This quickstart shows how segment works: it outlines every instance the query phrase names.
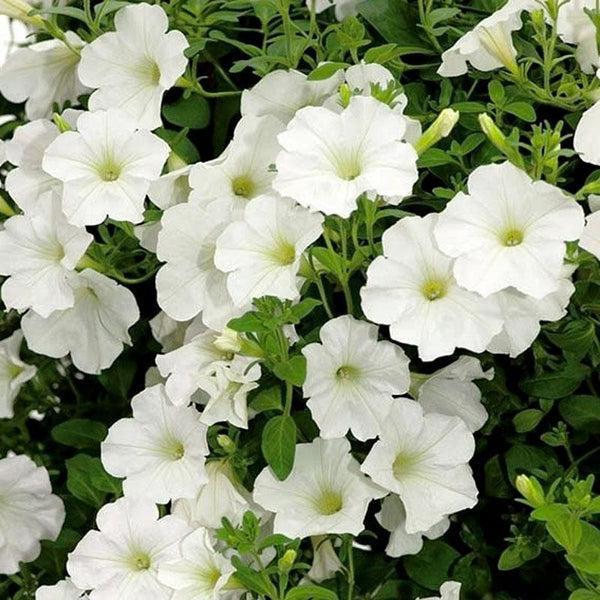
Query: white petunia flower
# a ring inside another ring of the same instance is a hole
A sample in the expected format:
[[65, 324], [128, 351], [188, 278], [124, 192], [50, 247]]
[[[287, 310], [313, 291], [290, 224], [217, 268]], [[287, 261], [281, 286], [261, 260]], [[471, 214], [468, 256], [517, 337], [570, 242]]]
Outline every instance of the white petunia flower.
[[478, 492], [468, 463], [475, 449], [474, 437], [460, 418], [433, 413], [424, 414], [421, 406], [413, 400], [400, 398], [395, 401], [387, 418], [382, 421], [380, 439], [374, 445], [361, 467], [375, 482], [384, 488], [399, 495], [406, 510], [405, 531], [410, 534], [427, 531], [448, 515], [476, 505]]
[[21, 330], [17, 330], [10, 336], [0, 341], [0, 418], [12, 418], [14, 414], [13, 406], [23, 384], [32, 379], [36, 374], [37, 368], [22, 361], [20, 357], [20, 350], [23, 337]]
[[[160, 582], [175, 590], [171, 600], [219, 600], [227, 590], [223, 590], [235, 570], [230, 561], [216, 551], [212, 545], [209, 533], [205, 528], [198, 528], [181, 542], [181, 557], [161, 564], [158, 573], [158, 578]], [[241, 592], [234, 597], [241, 598]]]
[[[220, 336], [219, 332], [206, 329], [202, 324], [198, 325], [194, 322], [187, 330], [184, 345], [165, 354], [156, 356], [156, 363], [162, 376], [167, 378], [166, 391], [173, 404], [180, 406], [189, 404], [199, 387], [200, 379], [204, 374], [214, 372], [216, 363], [229, 364], [234, 358], [236, 354], [228, 350], [224, 350], [216, 343]], [[252, 360], [248, 359], [246, 367]]]
[[139, 127], [151, 130], [161, 126], [161, 105], [164, 92], [172, 87], [185, 70], [188, 61], [183, 52], [189, 46], [185, 37], [180, 31], [167, 32], [168, 18], [161, 6], [144, 3], [123, 7], [115, 16], [115, 31], [103, 34], [82, 50], [79, 74], [81, 81], [92, 88], [98, 88], [91, 96], [89, 102], [90, 110], [106, 109], [118, 107], [134, 118]]
[[180, 322], [173, 319], [161, 310], [156, 316], [149, 320], [150, 329], [154, 338], [161, 346], [162, 351], [166, 353], [181, 347], [184, 343], [186, 332], [190, 325], [189, 321]]
[[91, 589], [90, 600], [129, 600], [145, 598], [155, 600], [171, 600], [173, 590], [159, 582], [157, 577], [159, 565], [179, 556], [179, 543], [191, 530], [185, 522], [171, 515], [160, 518], [156, 505], [148, 501], [129, 497], [120, 499], [101, 508], [97, 515], [96, 520], [99, 531], [93, 530], [87, 533], [68, 557], [67, 570], [74, 584], [81, 589]]
[[[55, 39], [36, 43], [18, 50], [9, 56], [0, 69], [0, 91], [9, 101], [18, 103], [26, 101], [25, 110], [29, 120], [51, 117], [55, 102], [60, 107], [68, 101], [75, 105], [79, 96], [84, 94], [89, 90], [77, 77], [77, 68], [79, 64], [79, 55], [68, 47], [61, 41]], [[68, 31], [65, 35], [70, 45], [77, 50], [83, 48], [84, 43], [74, 32]]]
[[307, 361], [307, 374], [303, 389], [305, 398], [309, 398], [307, 404], [323, 438], [343, 437], [349, 429], [357, 439], [363, 441], [378, 436], [380, 420], [389, 412], [393, 396], [407, 392], [410, 384], [409, 361], [400, 347], [388, 341], [378, 341], [378, 327], [346, 315], [329, 321], [320, 330], [321, 344], [315, 343], [306, 346], [301, 350]]
[[300, 110], [278, 139], [284, 150], [276, 157], [277, 175], [272, 186], [280, 193], [311, 209], [347, 217], [356, 209], [358, 197], [363, 193], [387, 197], [388, 201], [397, 204], [410, 193], [418, 177], [416, 164], [417, 154], [412, 146], [402, 141], [406, 131], [406, 122], [403, 116], [395, 112], [388, 106], [370, 97], [354, 96], [346, 109], [339, 114], [322, 107], [308, 107]]
[[61, 191], [61, 182], [51, 176], [42, 169], [42, 161], [45, 150], [56, 138], [60, 133], [55, 124], [48, 120], [40, 119], [18, 127], [15, 131], [11, 140], [7, 142], [5, 147], [7, 160], [17, 167], [11, 170], [7, 175], [5, 185], [8, 192], [12, 198], [22, 210], [27, 211], [34, 209], [40, 200], [40, 196], [51, 190]]
[[4, 575], [12, 575], [20, 570], [19, 562], [31, 562], [39, 556], [41, 548], [40, 540], [56, 540], [61, 530], [66, 515], [62, 500], [52, 493], [51, 483], [47, 470], [43, 467], [39, 467], [26, 455], [15, 455], [0, 460], [0, 573]]
[[258, 380], [261, 376], [261, 368], [259, 364], [255, 364], [248, 368], [250, 360], [245, 357], [236, 356], [228, 363], [218, 362], [212, 372], [201, 375], [198, 380], [198, 388], [207, 395], [200, 400], [205, 406], [200, 420], [208, 426], [219, 422], [227, 422], [237, 427], [248, 429], [248, 410], [247, 399], [248, 393], [259, 386]]
[[313, 561], [310, 569], [306, 574], [306, 578], [311, 582], [319, 583], [335, 576], [336, 573], [343, 571], [345, 567], [340, 560], [330, 539], [326, 536], [314, 536], [310, 538], [313, 549]]
[[[189, 183], [189, 177], [191, 166], [186, 166], [181, 168], [167, 173], [161, 176], [156, 180], [152, 182], [148, 191], [148, 196], [153, 204], [164, 210], [174, 206], [188, 201], [191, 189]], [[153, 221], [138, 225], [133, 229], [136, 236], [140, 241], [141, 246], [153, 253], [157, 253], [158, 236], [162, 228], [161, 221]]]
[[221, 157], [206, 163], [198, 163], [193, 166], [190, 176], [190, 182], [193, 190], [189, 199], [204, 206], [216, 203], [210, 210], [220, 213], [232, 212], [232, 216], [241, 218], [248, 201], [256, 197], [270, 192], [275, 173], [269, 170], [281, 149], [276, 136], [286, 128], [280, 120], [272, 116], [257, 116], [249, 115], [242, 118], [236, 126], [233, 139]]
[[158, 258], [166, 263], [159, 271], [156, 278], [157, 298], [159, 306], [171, 317], [180, 321], [190, 319], [201, 313], [202, 322], [216, 330], [221, 329], [230, 320], [246, 311], [250, 306], [235, 307], [232, 299], [227, 290], [227, 274], [216, 268], [214, 259], [217, 239], [232, 221], [230, 212], [225, 208], [217, 210], [201, 206], [193, 201], [169, 208], [163, 215], [161, 222], [161, 230], [158, 235], [157, 254]]
[[144, 200], [152, 181], [158, 178], [170, 151], [168, 144], [148, 131], [138, 130], [135, 122], [119, 109], [82, 114], [77, 121], [77, 132], [69, 131], [62, 134], [46, 149], [42, 165], [46, 172], [63, 182], [63, 210], [71, 222], [77, 225], [94, 225], [102, 222], [106, 217], [137, 223], [143, 220]]
[[125, 496], [139, 497], [163, 504], [182, 497], [193, 498], [208, 480], [204, 469], [205, 459], [209, 452], [206, 436], [207, 428], [200, 421], [200, 414], [194, 407], [177, 407], [172, 405], [161, 384], [138, 393], [131, 401], [133, 417], [119, 420], [110, 427], [108, 435], [101, 445], [101, 460], [107, 472], [116, 477], [125, 478], [123, 489]]
[[286, 481], [279, 481], [268, 466], [261, 472], [255, 481], [254, 500], [264, 508], [275, 513], [274, 531], [292, 538], [329, 534], [349, 534], [358, 535], [364, 528], [363, 522], [370, 502], [385, 495], [383, 491], [360, 472], [360, 466], [350, 453], [350, 442], [345, 439], [325, 440], [317, 437], [312, 443], [297, 444], [294, 467]]
[[359, 5], [363, 0], [306, 0], [306, 5], [310, 10], [314, 1], [315, 13], [319, 14], [331, 7], [335, 7], [335, 15], [339, 22], [350, 16], [354, 16], [358, 15]]
[[494, 375], [493, 369], [484, 372], [478, 359], [468, 356], [462, 356], [456, 361], [430, 375], [413, 375], [415, 386], [411, 391], [422, 406], [425, 413], [437, 413], [449, 416], [458, 416], [464, 421], [472, 432], [479, 430], [487, 422], [488, 414], [481, 401], [481, 392], [473, 380], [482, 379], [492, 380]]
[[560, 275], [566, 252], [565, 241], [578, 239], [584, 227], [584, 212], [574, 199], [568, 197], [558, 188], [542, 181], [532, 181], [526, 173], [510, 163], [506, 162], [501, 164], [480, 166], [468, 178], [468, 194], [459, 192], [440, 215], [434, 233], [438, 246], [446, 255], [456, 258], [453, 268], [454, 275], [459, 285], [487, 297], [495, 292], [511, 287], [539, 299], [558, 289]]
[[424, 598], [419, 598], [416, 600], [460, 600], [460, 596], [461, 584], [453, 581], [443, 583], [440, 589], [440, 596]]
[[36, 591], [35, 600], [87, 600], [88, 597], [84, 590], [79, 589], [72, 583], [70, 579], [65, 579], [51, 586], [45, 585], [39, 587]]
[[251, 494], [237, 481], [227, 460], [212, 460], [206, 463], [206, 472], [209, 480], [201, 489], [196, 499], [180, 499], [173, 503], [173, 514], [183, 519], [193, 527], [204, 527], [210, 529], [216, 529], [222, 527], [222, 520], [225, 516], [235, 525], [241, 524], [244, 513], [251, 509], [255, 514], [260, 514], [261, 510], [252, 502]]
[[596, 258], [600, 259], [600, 211], [591, 213], [586, 219], [586, 225], [579, 241], [579, 246], [583, 249], [593, 254]]
[[70, 353], [74, 365], [85, 373], [97, 373], [110, 366], [123, 349], [123, 343], [132, 343], [127, 330], [139, 319], [139, 312], [135, 298], [131, 291], [108, 278], [90, 269], [85, 269], [74, 278], [71, 283], [74, 293], [74, 305], [70, 308], [53, 312], [47, 319], [31, 311], [24, 316], [21, 323], [23, 332], [29, 348], [35, 352], [55, 358], [60, 358]]
[[362, 307], [366, 317], [376, 323], [390, 325], [390, 334], [393, 339], [418, 346], [420, 358], [427, 361], [453, 353], [455, 348], [465, 348], [477, 352], [483, 352], [493, 336], [500, 332], [502, 325], [499, 309], [494, 298], [485, 299], [458, 286], [452, 274], [453, 261], [438, 250], [432, 234], [439, 216], [432, 214], [425, 217], [405, 217], [383, 233], [383, 256], [375, 259], [367, 271], [367, 284], [361, 289]]
[[585, 9], [596, 10], [596, 0], [570, 0], [560, 5], [556, 26], [559, 37], [566, 43], [577, 45], [576, 58], [584, 72], [591, 73], [600, 65], [600, 59], [598, 48], [596, 28], [591, 18], [586, 14]]
[[384, 529], [390, 532], [390, 538], [384, 553], [391, 557], [398, 557], [418, 554], [423, 546], [423, 537], [433, 540], [443, 536], [451, 525], [448, 518], [444, 517], [436, 524], [424, 532], [412, 533], [406, 533], [406, 513], [403, 503], [396, 494], [390, 494], [383, 501], [381, 511], [375, 515], [378, 522]]
[[600, 153], [594, 133], [600, 125], [600, 100], [586, 111], [578, 123], [575, 132], [573, 144], [575, 150], [583, 161], [596, 165], [600, 165]]
[[266, 195], [250, 200], [244, 212], [244, 220], [230, 224], [217, 240], [214, 261], [218, 269], [229, 274], [227, 278], [227, 288], [236, 306], [244, 307], [254, 299], [267, 295], [293, 300], [299, 297], [299, 282], [298, 271], [304, 250], [321, 236], [323, 217], [318, 214], [313, 214], [288, 199]]
[[328, 98], [336, 92], [342, 80], [342, 72], [338, 71], [334, 76], [325, 80], [315, 81], [309, 81], [306, 75], [297, 71], [276, 70], [266, 75], [253, 87], [243, 91], [241, 101], [241, 116], [252, 115], [257, 116], [272, 115], [284, 123], [288, 123], [294, 116], [298, 110], [307, 106], [319, 106]]
[[559, 286], [557, 290], [539, 299], [524, 294], [512, 288], [499, 292], [495, 296], [503, 313], [504, 323], [502, 331], [492, 339], [487, 348], [491, 353], [507, 354], [514, 358], [529, 348], [537, 337], [541, 329], [540, 321], [547, 321], [552, 322], [560, 320], [565, 314], [570, 298], [575, 291], [575, 287], [569, 279], [561, 278], [558, 282]]
[[77, 264], [94, 238], [85, 229], [69, 224], [61, 211], [60, 199], [50, 192], [40, 198], [38, 204], [28, 213], [11, 217], [4, 224], [4, 230], [0, 232], [0, 274], [9, 276], [2, 286], [2, 299], [7, 307], [22, 310], [30, 308], [42, 317], [48, 317], [52, 312], [72, 307], [75, 301], [75, 296], [72, 284]]
[[509, 0], [504, 6], [476, 25], [474, 29], [463, 36], [449, 49], [442, 54], [442, 64], [438, 70], [438, 74], [444, 77], [452, 77], [465, 74], [468, 70], [467, 62], [480, 71], [490, 71], [498, 68], [504, 67], [513, 72], [517, 72], [516, 51], [512, 41], [512, 33], [522, 28], [521, 13], [540, 7], [535, 0]]

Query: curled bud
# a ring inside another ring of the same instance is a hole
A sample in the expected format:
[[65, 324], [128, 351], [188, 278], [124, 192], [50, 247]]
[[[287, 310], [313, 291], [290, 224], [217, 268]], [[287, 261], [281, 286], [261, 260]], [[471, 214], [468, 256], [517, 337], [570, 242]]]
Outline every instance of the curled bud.
[[233, 454], [236, 450], [236, 445], [234, 441], [227, 435], [223, 434], [219, 434], [217, 437], [217, 442], [222, 449], [228, 454]]
[[528, 502], [532, 507], [537, 508], [541, 507], [546, 503], [544, 491], [539, 482], [533, 477], [529, 477], [525, 475], [519, 475], [516, 479], [516, 487], [521, 494]]
[[11, 18], [19, 20], [39, 27], [43, 25], [43, 19], [38, 15], [29, 16], [29, 14], [35, 7], [22, 0], [0, 0], [0, 14], [6, 15]]
[[460, 114], [458, 111], [448, 108], [443, 110], [432, 124], [415, 144], [415, 149], [419, 155], [423, 154], [426, 150], [437, 144], [440, 140], [448, 136], [458, 121]]
[[280, 572], [285, 573], [289, 572], [293, 566], [297, 557], [297, 552], [291, 549], [288, 549], [283, 556], [279, 559], [278, 564], [278, 568]]

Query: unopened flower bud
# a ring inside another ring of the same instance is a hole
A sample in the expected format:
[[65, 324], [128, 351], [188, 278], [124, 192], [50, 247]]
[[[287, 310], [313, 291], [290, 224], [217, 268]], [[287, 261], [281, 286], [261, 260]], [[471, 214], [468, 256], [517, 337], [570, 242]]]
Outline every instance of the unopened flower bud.
[[32, 11], [35, 7], [22, 0], [0, 0], [0, 14], [6, 15], [11, 18], [19, 20], [39, 27], [39, 26], [43, 25], [43, 20], [39, 15], [29, 16], [28, 13]]
[[510, 144], [508, 140], [489, 115], [485, 113], [481, 113], [478, 118], [482, 131], [495, 147], [499, 150], [514, 164], [520, 168], [524, 167], [523, 159], [518, 150]]
[[297, 552], [291, 549], [288, 549], [283, 556], [279, 559], [278, 564], [278, 568], [280, 572], [285, 573], [289, 572], [293, 566], [295, 562], [297, 557]]
[[339, 96], [340, 94], [340, 103], [343, 108], [347, 108], [349, 105], [352, 98], [352, 93], [348, 85], [345, 83], [340, 86]]
[[534, 508], [538, 508], [542, 506], [546, 503], [543, 489], [538, 481], [533, 477], [529, 477], [525, 475], [519, 475], [516, 479], [516, 487], [521, 494]]
[[232, 353], [234, 354], [240, 352], [242, 345], [240, 336], [237, 332], [227, 327], [225, 327], [221, 332], [221, 334], [215, 339], [214, 344], [215, 347], [225, 353]]
[[222, 449], [228, 454], [233, 454], [236, 450], [236, 445], [234, 441], [227, 435], [223, 434], [219, 434], [217, 437], [217, 442]]
[[415, 144], [415, 148], [419, 155], [423, 154], [426, 150], [437, 144], [440, 140], [448, 136], [458, 121], [460, 114], [458, 111], [448, 108], [440, 113], [434, 122], [425, 132]]

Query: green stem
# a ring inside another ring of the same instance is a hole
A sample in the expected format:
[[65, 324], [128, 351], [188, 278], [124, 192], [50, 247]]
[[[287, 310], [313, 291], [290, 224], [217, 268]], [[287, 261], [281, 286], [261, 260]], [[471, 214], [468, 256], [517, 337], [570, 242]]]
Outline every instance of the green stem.
[[16, 212], [7, 202], [1, 195], [0, 198], [0, 214], [7, 215], [5, 216], [11, 217], [17, 214]]
[[353, 544], [353, 540], [352, 536], [348, 536], [347, 541], [348, 565], [348, 587], [347, 600], [352, 600], [354, 591], [355, 583], [355, 571], [354, 567]]

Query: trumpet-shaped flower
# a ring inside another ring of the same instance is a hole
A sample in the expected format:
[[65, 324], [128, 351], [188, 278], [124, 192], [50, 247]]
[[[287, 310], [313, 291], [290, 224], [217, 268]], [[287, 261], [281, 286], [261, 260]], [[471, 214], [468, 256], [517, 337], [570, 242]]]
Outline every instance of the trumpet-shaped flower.
[[215, 329], [222, 329], [230, 319], [242, 313], [236, 308], [227, 290], [227, 275], [216, 268], [214, 259], [217, 239], [230, 223], [232, 219], [229, 211], [225, 209], [216, 211], [193, 202], [188, 202], [170, 208], [164, 213], [161, 221], [162, 229], [158, 235], [157, 254], [158, 258], [166, 263], [159, 271], [156, 278], [157, 297], [159, 305], [171, 317], [181, 321], [190, 319], [200, 313], [203, 323]]
[[201, 421], [209, 426], [218, 422], [227, 422], [237, 427], [248, 429], [248, 412], [247, 399], [248, 393], [259, 386], [257, 382], [261, 375], [261, 369], [258, 363], [249, 368], [249, 358], [236, 356], [230, 363], [218, 362], [211, 372], [206, 372], [198, 378], [198, 387], [207, 396], [199, 401], [206, 404], [201, 416]]
[[448, 515], [473, 506], [477, 503], [477, 490], [468, 462], [472, 456], [475, 448], [473, 436], [461, 419], [433, 413], [424, 414], [421, 406], [413, 400], [401, 398], [395, 400], [390, 413], [382, 423], [379, 441], [375, 443], [361, 467], [376, 483], [399, 496], [405, 508], [406, 514], [405, 530], [409, 534], [427, 531]]
[[432, 234], [439, 216], [432, 214], [423, 218], [411, 217], [404, 218], [394, 225], [383, 234], [383, 256], [375, 259], [367, 271], [367, 284], [361, 289], [362, 307], [366, 317], [376, 323], [390, 325], [390, 334], [393, 339], [418, 346], [420, 357], [424, 360], [432, 360], [438, 357], [451, 354], [455, 348], [465, 348], [481, 353], [490, 341], [502, 329], [502, 321], [496, 301], [492, 298], [487, 299], [459, 287], [452, 273], [453, 261], [438, 250]]
[[84, 47], [84, 43], [74, 32], [68, 31], [65, 35], [68, 42], [75, 50], [71, 49], [60, 40], [50, 40], [32, 44], [11, 54], [0, 69], [0, 91], [9, 101], [18, 103], [26, 101], [25, 109], [27, 117], [31, 120], [50, 117], [55, 103], [61, 106], [67, 102], [76, 104], [79, 96], [84, 94], [89, 90], [80, 80], [77, 73], [80, 58], [76, 51]]
[[172, 405], [166, 394], [162, 385], [156, 385], [136, 395], [132, 401], [133, 418], [122, 419], [113, 424], [101, 446], [101, 459], [106, 471], [117, 477], [124, 477], [123, 489], [126, 496], [140, 497], [162, 504], [183, 497], [194, 498], [208, 479], [204, 470], [205, 457], [209, 452], [206, 436], [207, 427], [200, 422], [200, 414], [194, 407], [177, 407]]
[[167, 33], [168, 19], [162, 7], [145, 3], [140, 3], [123, 7], [115, 16], [115, 31], [103, 34], [82, 50], [79, 77], [89, 88], [98, 88], [91, 96], [89, 102], [90, 110], [108, 109], [118, 107], [134, 118], [139, 127], [151, 130], [161, 126], [162, 122], [160, 117], [162, 98], [166, 90], [170, 89], [184, 72], [188, 61], [183, 52], [189, 46], [185, 37], [179, 30]]
[[504, 325], [502, 331], [490, 341], [487, 350], [493, 353], [507, 354], [514, 358], [529, 348], [540, 332], [540, 321], [547, 321], [552, 322], [560, 320], [566, 313], [566, 308], [572, 295], [575, 291], [575, 287], [568, 278], [560, 278], [558, 290], [539, 299], [523, 294], [512, 288], [499, 292], [495, 295], [501, 308], [504, 320]]
[[179, 556], [179, 544], [191, 531], [188, 525], [177, 517], [170, 515], [160, 518], [156, 505], [146, 500], [126, 497], [102, 507], [97, 515], [96, 520], [99, 531], [93, 530], [87, 533], [68, 557], [67, 570], [74, 584], [81, 589], [91, 589], [90, 600], [131, 600], [135, 598], [146, 598], [154, 600], [171, 600], [173, 590], [158, 581], [158, 569], [162, 564]]
[[[315, 11], [317, 14], [322, 12], [331, 7], [335, 7], [335, 15], [339, 22], [350, 16], [356, 16], [358, 13], [358, 6], [363, 0], [316, 0], [315, 5]], [[311, 8], [313, 0], [306, 0], [307, 7]]]
[[170, 151], [167, 143], [148, 131], [138, 129], [135, 121], [119, 109], [82, 114], [77, 121], [77, 132], [69, 131], [62, 134], [46, 149], [42, 165], [46, 172], [63, 182], [63, 210], [71, 222], [77, 225], [92, 225], [100, 223], [108, 216], [112, 219], [130, 221], [136, 223], [143, 220], [144, 200], [152, 181], [158, 178]]
[[592, 254], [597, 258], [600, 259], [600, 212], [594, 212], [586, 218], [586, 225], [579, 241], [579, 246]]
[[0, 341], [0, 418], [12, 418], [14, 413], [13, 406], [23, 384], [32, 379], [36, 374], [37, 368], [22, 361], [20, 357], [20, 351], [23, 335], [21, 331], [17, 330], [10, 336]]
[[75, 586], [70, 579], [65, 579], [51, 586], [45, 585], [39, 587], [36, 591], [35, 600], [87, 600], [88, 598], [87, 594]]
[[75, 275], [74, 269], [94, 237], [83, 229], [70, 224], [62, 213], [60, 199], [51, 192], [47, 192], [29, 212], [9, 218], [4, 225], [4, 230], [0, 232], [0, 274], [9, 276], [2, 286], [2, 299], [7, 307], [22, 310], [30, 308], [46, 319], [53, 311], [66, 309], [73, 306], [75, 298], [72, 282]]
[[39, 467], [28, 457], [23, 454], [0, 459], [0, 574], [11, 575], [20, 571], [19, 563], [34, 561], [40, 554], [40, 540], [56, 540], [61, 530], [66, 515], [62, 500], [57, 496], [52, 494], [51, 482], [47, 471], [44, 467]]
[[180, 499], [173, 503], [173, 514], [184, 520], [194, 528], [203, 527], [210, 529], [216, 529], [222, 526], [222, 520], [225, 516], [235, 525], [241, 524], [244, 512], [251, 510], [256, 514], [260, 514], [260, 509], [252, 501], [251, 494], [238, 482], [227, 461], [211, 460], [206, 465], [206, 472], [209, 480], [201, 489], [196, 499]]
[[418, 176], [416, 166], [417, 154], [413, 147], [402, 141], [406, 131], [406, 120], [388, 106], [371, 97], [355, 96], [345, 110], [339, 113], [320, 107], [308, 107], [299, 111], [278, 139], [284, 150], [276, 157], [277, 175], [272, 186], [280, 193], [311, 209], [347, 217], [356, 209], [358, 197], [364, 193], [384, 196], [395, 205], [410, 194]]
[[440, 589], [440, 596], [417, 599], [418, 600], [460, 600], [460, 596], [461, 584], [457, 582], [451, 581], [443, 583]]
[[516, 60], [516, 51], [512, 39], [512, 33], [522, 28], [521, 13], [539, 7], [535, 0], [508, 0], [507, 4], [476, 25], [474, 29], [463, 36], [449, 49], [442, 54], [442, 64], [438, 70], [438, 74], [444, 77], [452, 77], [465, 74], [468, 70], [467, 62], [480, 71], [489, 71], [502, 67], [514, 72], [518, 71]]
[[556, 26], [558, 35], [565, 43], [577, 45], [576, 57], [583, 71], [591, 74], [600, 64], [600, 58], [598, 50], [596, 26], [584, 9], [595, 10], [597, 5], [595, 0], [569, 0], [568, 2], [561, 4], [558, 14]]
[[290, 200], [269, 195], [254, 198], [246, 207], [243, 220], [230, 224], [217, 240], [214, 261], [218, 269], [229, 274], [227, 280], [227, 289], [237, 307], [247, 306], [253, 299], [268, 295], [293, 300], [299, 296], [298, 274], [303, 251], [321, 236], [323, 217], [298, 206]]
[[276, 70], [266, 75], [253, 87], [242, 92], [241, 111], [242, 116], [250, 115], [259, 116], [270, 115], [287, 124], [301, 108], [309, 106], [319, 106], [328, 98], [336, 92], [342, 80], [342, 75], [340, 71], [330, 78], [319, 81], [309, 81], [306, 75], [297, 71]]
[[56, 358], [60, 358], [70, 353], [74, 366], [87, 373], [98, 373], [103, 369], [109, 367], [122, 350], [123, 343], [132, 343], [127, 330], [139, 319], [139, 312], [134, 295], [126, 288], [119, 285], [112, 280], [90, 269], [86, 269], [73, 278], [71, 283], [74, 293], [74, 302], [73, 307], [53, 312], [47, 319], [29, 310], [22, 320], [22, 329], [29, 348], [35, 352]]
[[493, 379], [494, 373], [493, 369], [484, 372], [478, 359], [464, 355], [456, 361], [428, 376], [417, 376], [413, 374], [415, 384], [411, 389], [419, 402], [423, 408], [425, 413], [437, 413], [452, 416], [458, 416], [464, 421], [472, 432], [479, 430], [487, 422], [488, 414], [481, 401], [481, 392], [473, 381], [477, 379]]
[[468, 194], [459, 192], [440, 215], [434, 233], [438, 245], [442, 252], [456, 259], [453, 268], [454, 275], [459, 285], [485, 296], [510, 287], [539, 299], [558, 289], [560, 275], [566, 252], [565, 241], [578, 239], [584, 227], [584, 214], [582, 208], [559, 189], [543, 181], [532, 181], [527, 174], [510, 163], [478, 167], [468, 178]]
[[209, 330], [202, 326], [190, 327], [186, 333], [184, 345], [165, 354], [156, 356], [156, 363], [162, 376], [168, 378], [166, 384], [166, 391], [173, 404], [180, 406], [189, 404], [199, 388], [199, 380], [204, 374], [214, 372], [216, 363], [227, 364], [234, 359], [235, 353], [228, 350], [224, 350], [216, 343], [220, 335], [218, 331]]
[[320, 335], [321, 343], [315, 343], [305, 346], [302, 351], [307, 360], [307, 374], [303, 389], [305, 397], [309, 398], [307, 405], [324, 438], [343, 437], [349, 429], [358, 440], [365, 440], [378, 436], [380, 420], [389, 412], [393, 396], [405, 393], [409, 389], [410, 379], [407, 357], [399, 346], [387, 341], [378, 341], [378, 328], [374, 325], [357, 320], [351, 316], [342, 316], [328, 322], [321, 328]]
[[[158, 578], [160, 582], [175, 590], [171, 600], [218, 600], [226, 590], [224, 588], [235, 570], [230, 561], [216, 551], [211, 542], [209, 532], [203, 528], [198, 528], [181, 542], [181, 557], [168, 561], [160, 565], [158, 572]], [[241, 591], [236, 597], [241, 597]]]
[[358, 535], [364, 528], [363, 522], [370, 502], [385, 495], [383, 491], [360, 472], [360, 466], [350, 453], [350, 444], [347, 439], [324, 440], [318, 437], [311, 443], [297, 444], [294, 467], [286, 481], [279, 481], [268, 466], [256, 478], [254, 490], [254, 500], [264, 508], [275, 513], [274, 531], [292, 538], [329, 534], [348, 534]]
[[241, 217], [249, 200], [256, 197], [270, 192], [275, 173], [270, 170], [281, 148], [276, 137], [285, 127], [280, 120], [270, 115], [260, 116], [247, 115], [236, 126], [233, 139], [221, 157], [210, 162], [195, 164], [191, 171], [190, 182], [193, 190], [190, 196], [191, 201], [207, 206], [215, 202], [212, 210], [225, 213], [230, 212], [236, 217]]
[[11, 170], [7, 175], [5, 185], [11, 197], [23, 211], [35, 209], [44, 193], [52, 190], [61, 191], [61, 183], [42, 169], [42, 161], [45, 150], [58, 136], [60, 132], [54, 123], [45, 119], [39, 119], [18, 127], [5, 147], [7, 160], [17, 167]]
[[415, 533], [406, 533], [406, 513], [403, 503], [396, 494], [389, 494], [383, 501], [381, 511], [376, 514], [376, 519], [383, 528], [391, 533], [385, 552], [388, 556], [395, 557], [418, 554], [422, 550], [424, 537], [432, 540], [441, 537], [448, 529], [450, 525], [449, 519], [445, 517], [426, 531]]
[[596, 165], [600, 165], [600, 150], [596, 143], [594, 132], [600, 124], [600, 102], [596, 102], [592, 107], [587, 110], [579, 121], [577, 125], [573, 142], [575, 151], [579, 153], [581, 160]]

